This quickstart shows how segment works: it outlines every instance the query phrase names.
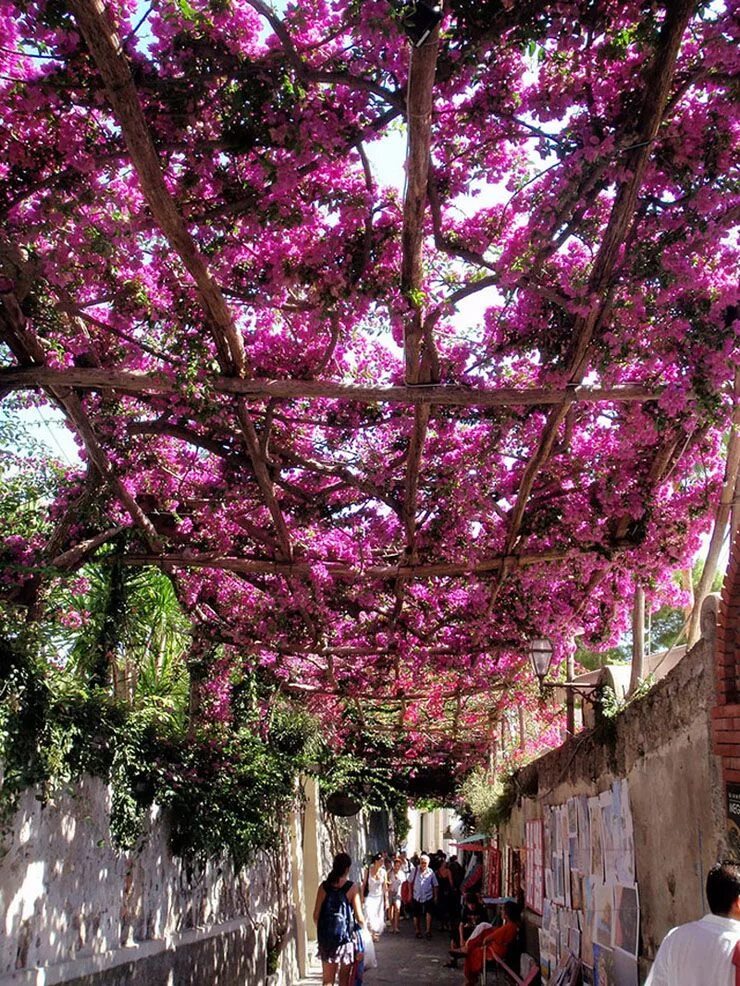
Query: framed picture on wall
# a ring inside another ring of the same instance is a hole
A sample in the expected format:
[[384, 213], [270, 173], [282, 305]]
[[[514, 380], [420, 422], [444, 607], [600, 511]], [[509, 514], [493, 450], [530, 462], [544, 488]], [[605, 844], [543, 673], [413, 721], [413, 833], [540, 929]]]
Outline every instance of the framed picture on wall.
[[538, 914], [542, 913], [544, 894], [544, 855], [543, 851], [544, 837], [542, 820], [526, 822], [526, 860], [525, 883], [525, 903], [529, 909]]

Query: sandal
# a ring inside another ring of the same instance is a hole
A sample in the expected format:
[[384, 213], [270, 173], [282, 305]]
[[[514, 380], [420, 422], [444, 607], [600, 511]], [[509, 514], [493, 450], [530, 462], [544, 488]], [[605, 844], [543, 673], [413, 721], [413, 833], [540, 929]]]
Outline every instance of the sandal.
[[422, 934], [419, 932], [416, 933], [416, 938], [419, 939], [423, 938], [422, 937]]
[[444, 963], [443, 962], [443, 967], [447, 968], [456, 969], [458, 968], [457, 961], [452, 959]]

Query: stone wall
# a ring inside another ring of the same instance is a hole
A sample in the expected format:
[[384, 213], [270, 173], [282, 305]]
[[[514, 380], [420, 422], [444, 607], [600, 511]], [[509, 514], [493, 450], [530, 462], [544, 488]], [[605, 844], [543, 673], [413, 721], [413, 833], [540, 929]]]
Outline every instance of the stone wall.
[[188, 983], [193, 986], [261, 986], [268, 983], [267, 954], [279, 938], [285, 944], [279, 954], [279, 973], [269, 981], [289, 983], [298, 978], [291, 868], [294, 857], [286, 828], [286, 844], [278, 860], [263, 853], [251, 867], [236, 875], [228, 859], [195, 870], [169, 854], [166, 821], [157, 808], [152, 809], [144, 837], [135, 851], [120, 854], [112, 848], [109, 826], [109, 788], [99, 779], [89, 778], [60, 792], [43, 804], [32, 790], [25, 791], [16, 814], [7, 825], [0, 860], [0, 986], [68, 982], [86, 986]]
[[[627, 778], [635, 833], [635, 858], [641, 910], [640, 967], [645, 974], [666, 931], [673, 925], [699, 917], [706, 909], [703, 890], [707, 870], [725, 850], [725, 823], [720, 761], [711, 748], [710, 725], [715, 698], [714, 658], [717, 597], [709, 597], [703, 610], [703, 637], [668, 675], [603, 729], [577, 735], [561, 747], [524, 768], [517, 776], [521, 797], [500, 833], [502, 845], [524, 846], [525, 821], [543, 817], [543, 806], [562, 804], [577, 794], [596, 795], [608, 789], [614, 779]], [[537, 916], [528, 912], [529, 949], [536, 949]]]

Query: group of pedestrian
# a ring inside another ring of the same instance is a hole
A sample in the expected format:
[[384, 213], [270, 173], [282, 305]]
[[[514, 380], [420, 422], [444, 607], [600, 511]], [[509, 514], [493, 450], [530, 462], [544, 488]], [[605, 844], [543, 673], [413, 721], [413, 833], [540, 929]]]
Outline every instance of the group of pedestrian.
[[[445, 870], [455, 872], [450, 861], [440, 861], [436, 874], [428, 854], [422, 853], [413, 867], [402, 853], [387, 861], [380, 852], [372, 858], [361, 886], [349, 879], [352, 860], [345, 852], [334, 857], [332, 869], [318, 890], [313, 915], [318, 931], [318, 945], [324, 986], [332, 986], [338, 980], [339, 986], [360, 986], [369, 945], [383, 932], [387, 920], [396, 933], [405, 901], [410, 901], [417, 939], [422, 937], [422, 926], [430, 939], [433, 908], [440, 899], [440, 880], [449, 880]], [[740, 986], [740, 867], [731, 861], [716, 864], [707, 875], [706, 892], [710, 912], [701, 919], [671, 930], [661, 945], [645, 986]], [[505, 903], [503, 921], [498, 927], [488, 923], [482, 901], [474, 890], [466, 891], [457, 928], [450, 945], [451, 966], [462, 960], [466, 986], [475, 984], [484, 963], [495, 954], [503, 958], [520, 933], [521, 909], [514, 901]], [[403, 892], [404, 885], [411, 887], [411, 895]]]
[[[331, 871], [318, 889], [313, 916], [317, 926], [319, 954], [322, 964], [324, 984], [334, 984], [338, 977], [339, 986], [358, 986], [370, 955], [374, 956], [374, 944], [387, 927], [391, 934], [400, 934], [400, 920], [413, 917], [416, 938], [431, 940], [433, 918], [437, 917], [441, 929], [457, 933], [461, 887], [465, 885], [465, 875], [455, 856], [448, 858], [441, 850], [431, 856], [424, 852], [409, 859], [405, 851], [396, 854], [379, 852], [372, 856], [359, 884], [349, 880], [352, 859], [344, 852], [335, 856]], [[465, 941], [458, 935], [458, 944], [463, 945]]]

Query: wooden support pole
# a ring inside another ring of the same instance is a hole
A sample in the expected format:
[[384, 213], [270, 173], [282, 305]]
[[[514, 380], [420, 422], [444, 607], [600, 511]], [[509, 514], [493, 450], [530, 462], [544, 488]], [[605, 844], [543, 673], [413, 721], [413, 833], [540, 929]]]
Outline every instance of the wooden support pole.
[[644, 631], [645, 623], [645, 600], [644, 591], [641, 586], [636, 586], [635, 590], [632, 619], [632, 655], [631, 674], [628, 695], [631, 696], [645, 677], [645, 635]]

